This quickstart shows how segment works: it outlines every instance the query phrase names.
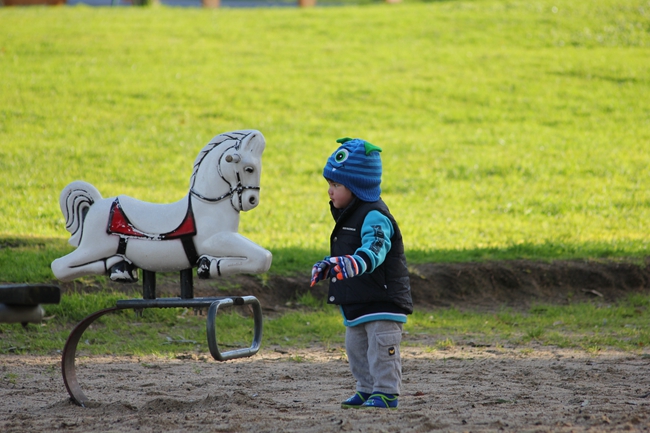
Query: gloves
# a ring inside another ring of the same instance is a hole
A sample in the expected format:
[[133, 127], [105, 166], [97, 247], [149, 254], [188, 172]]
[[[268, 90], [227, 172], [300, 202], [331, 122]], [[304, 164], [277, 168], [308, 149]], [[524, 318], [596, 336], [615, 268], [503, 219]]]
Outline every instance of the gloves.
[[311, 282], [310, 287], [313, 287], [318, 281], [323, 280], [328, 277], [331, 265], [330, 261], [322, 260], [313, 265], [312, 271]]
[[360, 274], [361, 273], [357, 262], [354, 257], [350, 255], [344, 256], [330, 257], [329, 261], [334, 265], [330, 271], [330, 275], [333, 279], [340, 280], [351, 278]]
[[313, 287], [317, 282], [326, 278], [332, 278], [333, 280], [341, 280], [354, 277], [364, 272], [361, 270], [357, 261], [354, 257], [350, 255], [345, 256], [327, 257], [324, 260], [320, 261], [315, 264], [312, 269], [311, 287]]

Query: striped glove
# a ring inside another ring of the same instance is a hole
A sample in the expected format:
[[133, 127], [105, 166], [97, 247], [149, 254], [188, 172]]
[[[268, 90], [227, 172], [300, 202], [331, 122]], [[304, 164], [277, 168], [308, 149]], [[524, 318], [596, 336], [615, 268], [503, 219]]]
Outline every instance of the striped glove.
[[312, 271], [310, 287], [313, 287], [318, 281], [323, 280], [328, 277], [329, 273], [332, 263], [326, 260], [322, 260], [313, 265]]
[[360, 268], [358, 263], [352, 255], [342, 256], [330, 257], [329, 261], [334, 265], [330, 271], [329, 275], [332, 279], [332, 281], [345, 279], [354, 277], [364, 272]]

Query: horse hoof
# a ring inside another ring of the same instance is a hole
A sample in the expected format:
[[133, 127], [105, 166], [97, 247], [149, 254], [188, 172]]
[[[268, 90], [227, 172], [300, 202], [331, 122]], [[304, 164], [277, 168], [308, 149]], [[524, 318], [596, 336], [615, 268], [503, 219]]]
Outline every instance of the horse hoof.
[[121, 261], [111, 267], [109, 271], [109, 277], [112, 281], [124, 283], [130, 283], [138, 281], [138, 277], [137, 268], [133, 264], [126, 261]]
[[199, 259], [197, 269], [197, 275], [199, 279], [209, 279], [210, 277], [210, 263], [211, 263], [210, 259], [206, 257], [203, 257]]

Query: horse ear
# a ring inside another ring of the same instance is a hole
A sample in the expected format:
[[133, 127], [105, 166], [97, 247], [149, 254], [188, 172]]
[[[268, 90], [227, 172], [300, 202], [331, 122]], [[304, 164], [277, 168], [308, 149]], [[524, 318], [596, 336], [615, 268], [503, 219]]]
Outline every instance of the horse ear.
[[256, 155], [261, 155], [265, 148], [265, 141], [262, 135], [258, 133], [254, 135], [251, 139], [246, 142], [244, 146], [245, 146], [246, 150]]

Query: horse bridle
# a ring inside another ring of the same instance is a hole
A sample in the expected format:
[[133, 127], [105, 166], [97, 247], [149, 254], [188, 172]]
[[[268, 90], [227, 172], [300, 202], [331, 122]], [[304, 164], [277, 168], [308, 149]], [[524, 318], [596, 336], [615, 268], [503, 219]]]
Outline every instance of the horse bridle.
[[[219, 202], [237, 193], [239, 198], [239, 210], [243, 209], [242, 194], [245, 190], [260, 190], [260, 186], [248, 186], [242, 185], [240, 174], [239, 170], [234, 170], [237, 178], [237, 183], [234, 187], [223, 175], [221, 169], [221, 160], [225, 153], [220, 156], [218, 166], [217, 166], [219, 175], [223, 181], [227, 183], [230, 189], [228, 192], [218, 197], [214, 198], [207, 197], [195, 191], [193, 187], [190, 188], [190, 194], [206, 202], [215, 203]], [[235, 211], [239, 211], [234, 205], [231, 200], [231, 205]], [[226, 151], [234, 147], [238, 147], [235, 145], [226, 150]]]

